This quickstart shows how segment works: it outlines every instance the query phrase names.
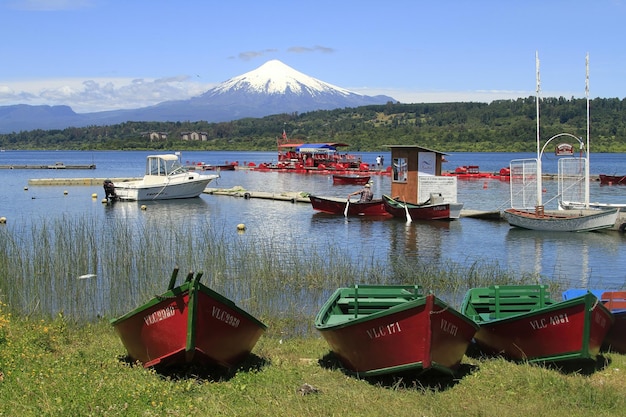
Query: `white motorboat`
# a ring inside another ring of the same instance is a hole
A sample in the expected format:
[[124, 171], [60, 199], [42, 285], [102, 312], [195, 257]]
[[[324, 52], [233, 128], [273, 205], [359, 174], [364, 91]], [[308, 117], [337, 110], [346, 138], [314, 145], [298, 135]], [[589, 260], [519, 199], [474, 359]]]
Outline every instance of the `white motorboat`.
[[191, 172], [181, 164], [178, 154], [163, 154], [161, 155], [151, 155], [147, 157], [145, 174], [142, 179], [115, 183], [113, 192], [107, 190], [107, 186], [105, 182], [105, 191], [108, 199], [132, 201], [178, 199], [198, 197], [204, 190], [210, 182], [219, 177], [219, 174], [204, 175], [196, 172]]

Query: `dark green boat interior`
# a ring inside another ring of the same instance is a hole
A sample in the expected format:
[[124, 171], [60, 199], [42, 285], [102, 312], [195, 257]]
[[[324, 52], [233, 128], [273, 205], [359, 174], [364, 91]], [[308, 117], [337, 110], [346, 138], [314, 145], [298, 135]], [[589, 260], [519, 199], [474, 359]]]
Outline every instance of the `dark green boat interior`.
[[550, 296], [548, 285], [524, 285], [506, 286], [494, 285], [494, 286], [470, 289], [466, 294], [461, 307], [461, 312], [475, 321], [479, 323], [510, 317], [530, 312], [557, 303]]
[[321, 309], [316, 319], [316, 326], [330, 326], [347, 322], [359, 318], [368, 316], [372, 314], [388, 310], [393, 307], [404, 304], [422, 297], [421, 288], [419, 285], [408, 286], [378, 285], [356, 285], [353, 287], [339, 288]]

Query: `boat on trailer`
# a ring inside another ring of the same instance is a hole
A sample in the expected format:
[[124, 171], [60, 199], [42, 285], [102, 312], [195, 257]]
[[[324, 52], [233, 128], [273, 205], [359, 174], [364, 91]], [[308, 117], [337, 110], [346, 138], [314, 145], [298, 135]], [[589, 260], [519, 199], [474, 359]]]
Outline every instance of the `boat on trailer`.
[[338, 288], [323, 305], [315, 319], [315, 327], [327, 342], [347, 373], [367, 377], [410, 371], [422, 372], [434, 370], [450, 375], [456, 372], [478, 326], [472, 321], [432, 294], [423, 295], [419, 286], [369, 285], [356, 285], [352, 287]]
[[182, 284], [175, 286], [178, 271], [177, 267], [172, 273], [167, 291], [151, 299], [142, 305], [122, 316], [110, 321], [126, 349], [130, 359], [141, 362], [144, 367], [192, 364], [197, 365], [216, 365], [229, 369], [234, 367], [247, 358], [258, 340], [268, 327], [263, 323], [239, 307], [232, 301], [202, 284], [200, 280], [202, 273], [189, 273]]

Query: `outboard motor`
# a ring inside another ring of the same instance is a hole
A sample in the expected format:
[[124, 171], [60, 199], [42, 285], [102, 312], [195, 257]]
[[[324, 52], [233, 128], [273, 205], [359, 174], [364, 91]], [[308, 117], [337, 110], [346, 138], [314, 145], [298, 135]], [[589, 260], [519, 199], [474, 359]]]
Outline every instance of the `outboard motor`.
[[115, 187], [113, 182], [109, 179], [106, 179], [103, 184], [103, 186], [105, 194], [105, 198], [113, 202], [118, 200], [118, 197], [115, 191]]

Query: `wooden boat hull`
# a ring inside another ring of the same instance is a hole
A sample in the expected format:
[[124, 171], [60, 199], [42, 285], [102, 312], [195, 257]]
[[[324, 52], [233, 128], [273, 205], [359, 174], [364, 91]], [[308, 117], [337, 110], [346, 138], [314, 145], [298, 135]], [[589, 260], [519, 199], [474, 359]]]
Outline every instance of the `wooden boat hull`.
[[599, 176], [600, 184], [603, 185], [626, 185], [626, 176], [616, 175], [608, 175], [600, 174]]
[[458, 368], [477, 327], [474, 323], [431, 294], [370, 314], [365, 313], [365, 306], [358, 309], [365, 314], [352, 313], [350, 318], [331, 312], [345, 297], [347, 289], [338, 289], [320, 311], [315, 320], [316, 327], [339, 359], [347, 372], [365, 377], [407, 371], [424, 371], [433, 369], [451, 375]]
[[[375, 199], [369, 202], [350, 202], [348, 205], [348, 216], [390, 216], [386, 210], [382, 200], [380, 199]], [[310, 195], [309, 197], [313, 209], [322, 212], [330, 214], [343, 215], [345, 214], [347, 199], [344, 199], [332, 197], [322, 197]]]
[[626, 354], [626, 310], [622, 310], [618, 311], [613, 311], [614, 322], [605, 338], [603, 345], [603, 350], [616, 352], [622, 354]]
[[132, 360], [141, 362], [144, 367], [186, 364], [213, 364], [228, 368], [235, 366], [247, 357], [267, 327], [262, 323], [229, 300], [198, 282], [200, 273], [196, 278], [168, 291], [125, 315], [111, 322]]
[[369, 176], [346, 175], [342, 175], [334, 174], [333, 177], [333, 184], [338, 185], [363, 185], [369, 182], [371, 177]]
[[617, 220], [619, 208], [608, 208], [604, 210], [578, 210], [546, 211], [542, 214], [538, 214], [534, 211], [521, 210], [515, 209], [508, 209], [503, 211], [503, 218], [512, 226], [532, 230], [562, 232], [578, 232], [600, 230], [614, 227]]
[[[613, 318], [610, 312], [591, 293], [567, 301], [557, 302], [546, 300], [543, 307], [529, 307], [520, 301], [501, 301], [499, 315], [493, 312], [494, 304], [493, 299], [487, 302], [488, 306], [479, 307], [479, 302], [474, 299], [476, 288], [467, 293], [460, 311], [477, 321], [480, 327], [473, 339], [485, 354], [500, 355], [510, 360], [534, 362], [559, 362], [577, 360], [596, 360], [603, 341], [612, 324]], [[493, 286], [505, 293], [513, 288], [506, 286]], [[526, 299], [534, 299], [535, 295], [527, 294]], [[479, 308], [488, 308], [481, 313]], [[500, 318], [489, 319], [489, 315]]]
[[460, 218], [463, 203], [447, 203], [431, 204], [417, 205], [403, 202], [399, 200], [395, 200], [383, 194], [382, 198], [386, 211], [394, 217], [407, 220], [407, 210], [412, 220], [420, 219], [421, 220], [451, 220]]
[[622, 291], [616, 291], [577, 289], [569, 289], [563, 292], [563, 299], [566, 300], [581, 296], [589, 292], [595, 295], [612, 313], [614, 321], [607, 334], [601, 347], [602, 351], [609, 351], [626, 354], [626, 292]]

